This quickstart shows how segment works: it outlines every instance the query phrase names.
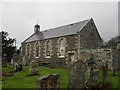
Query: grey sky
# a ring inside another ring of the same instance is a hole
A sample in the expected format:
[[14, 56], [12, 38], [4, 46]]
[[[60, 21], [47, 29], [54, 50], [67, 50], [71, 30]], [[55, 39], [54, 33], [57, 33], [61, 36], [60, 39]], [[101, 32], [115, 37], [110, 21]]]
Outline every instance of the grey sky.
[[116, 2], [55, 2], [25, 2], [6, 2], [2, 3], [2, 26], [2, 30], [8, 31], [10, 35], [10, 37], [16, 38], [17, 40], [17, 45], [20, 46], [20, 43], [23, 41], [32, 34], [34, 33], [33, 31], [34, 26], [37, 22], [37, 18], [41, 27], [41, 30], [43, 30], [60, 26], [76, 22], [81, 21], [87, 19], [93, 18], [100, 34], [101, 36], [105, 41], [110, 39], [112, 37], [116, 36], [118, 33], [118, 3]]

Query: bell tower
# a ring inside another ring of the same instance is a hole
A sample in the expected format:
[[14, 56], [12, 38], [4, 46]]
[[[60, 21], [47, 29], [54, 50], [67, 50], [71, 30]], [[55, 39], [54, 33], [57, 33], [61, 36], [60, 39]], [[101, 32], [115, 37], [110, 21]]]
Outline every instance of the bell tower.
[[40, 31], [40, 27], [37, 23], [34, 27], [34, 33], [36, 33]]

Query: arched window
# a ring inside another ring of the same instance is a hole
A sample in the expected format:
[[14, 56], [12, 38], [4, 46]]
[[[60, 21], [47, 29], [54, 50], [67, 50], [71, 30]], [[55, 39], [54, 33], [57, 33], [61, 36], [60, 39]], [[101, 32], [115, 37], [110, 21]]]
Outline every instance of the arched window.
[[60, 38], [58, 42], [59, 46], [58, 44], [59, 48], [58, 49], [58, 56], [61, 57], [65, 57], [65, 46], [66, 48], [65, 44], [66, 46], [65, 39], [64, 38]]
[[51, 46], [51, 42], [52, 41], [48, 40], [46, 42], [45, 48], [46, 47], [45, 55], [46, 57], [50, 57], [51, 55], [51, 50], [52, 50]]
[[26, 46], [26, 54], [29, 58], [30, 56], [30, 54], [31, 50], [30, 52], [31, 46], [29, 42]]
[[40, 49], [39, 42], [36, 42], [35, 45], [35, 57], [39, 57], [40, 53]]

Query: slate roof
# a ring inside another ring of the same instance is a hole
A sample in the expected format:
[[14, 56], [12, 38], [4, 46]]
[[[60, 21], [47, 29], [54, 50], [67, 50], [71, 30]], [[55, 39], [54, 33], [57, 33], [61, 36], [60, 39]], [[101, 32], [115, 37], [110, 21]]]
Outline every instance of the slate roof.
[[89, 18], [88, 20], [86, 20], [79, 22], [74, 23], [62, 26], [55, 28], [50, 29], [38, 32], [39, 33], [35, 33], [29, 37], [24, 41], [22, 42], [25, 43], [30, 42], [38, 40], [42, 40], [56, 37], [65, 36], [75, 34], [81, 30], [90, 20]]

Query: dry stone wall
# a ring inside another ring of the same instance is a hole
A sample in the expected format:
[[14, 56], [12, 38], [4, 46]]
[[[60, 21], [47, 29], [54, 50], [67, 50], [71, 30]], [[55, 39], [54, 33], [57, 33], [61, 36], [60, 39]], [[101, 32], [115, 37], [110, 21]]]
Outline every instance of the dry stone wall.
[[[91, 54], [92, 54], [96, 64], [96, 68], [100, 68], [102, 65], [103, 63], [104, 65], [107, 60], [108, 62], [108, 66], [109, 70], [113, 70], [113, 68], [117, 63], [117, 57], [118, 53], [117, 55], [117, 50], [115, 50], [108, 48], [104, 48], [106, 49], [81, 49], [80, 52], [80, 59], [84, 62], [85, 62], [90, 58]], [[114, 60], [114, 65], [113, 63]]]

